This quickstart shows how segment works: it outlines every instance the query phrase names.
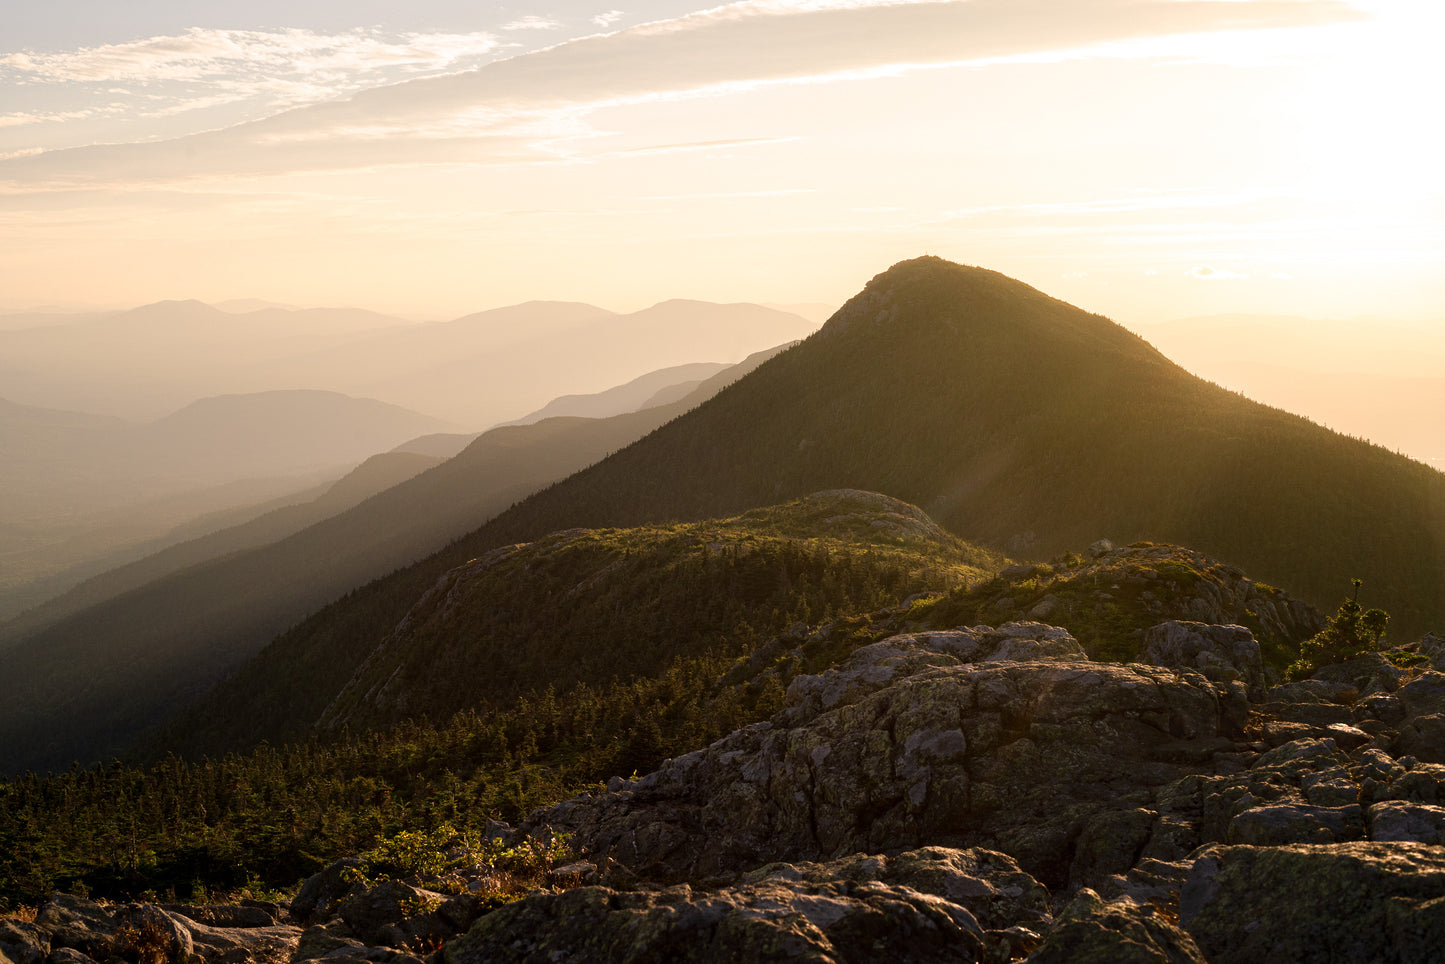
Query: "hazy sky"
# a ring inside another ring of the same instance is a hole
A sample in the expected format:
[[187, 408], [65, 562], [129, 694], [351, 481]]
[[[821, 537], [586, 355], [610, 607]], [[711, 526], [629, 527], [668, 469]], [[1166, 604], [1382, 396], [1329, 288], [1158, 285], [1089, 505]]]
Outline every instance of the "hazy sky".
[[1445, 130], [1440, 121], [1445, 5], [1435, 0], [754, 0], [708, 7], [684, 0], [568, 0], [500, 6], [465, 0], [210, 0], [52, 0], [8, 5], [0, 21], [0, 309], [48, 304], [126, 306], [167, 298], [263, 298], [302, 305], [349, 304], [436, 318], [537, 297], [575, 299], [625, 311], [669, 297], [838, 304], [892, 262], [925, 253], [996, 268], [1082, 306], [1130, 322], [1229, 311], [1445, 319]]

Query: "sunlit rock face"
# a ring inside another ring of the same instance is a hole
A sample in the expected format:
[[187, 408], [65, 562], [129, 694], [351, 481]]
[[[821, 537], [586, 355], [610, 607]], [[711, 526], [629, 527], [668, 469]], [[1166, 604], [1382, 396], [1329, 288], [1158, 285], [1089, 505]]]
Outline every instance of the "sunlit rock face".
[[[992, 847], [1015, 856], [1024, 868], [1052, 885], [1067, 883], [1078, 841], [1097, 849], [1102, 834], [1137, 852], [1154, 834], [1153, 791], [1197, 770], [1238, 765], [1229, 732], [1233, 694], [1198, 675], [1169, 668], [1089, 662], [1066, 631], [1038, 624], [897, 636], [863, 648], [837, 668], [793, 681], [784, 711], [635, 781], [614, 781], [607, 795], [571, 801], [533, 816], [533, 823], [571, 832], [584, 849], [669, 880], [713, 876], [744, 870], [763, 853], [786, 859], [815, 859], [936, 844]], [[1125, 828], [1103, 814], [1133, 812]]]

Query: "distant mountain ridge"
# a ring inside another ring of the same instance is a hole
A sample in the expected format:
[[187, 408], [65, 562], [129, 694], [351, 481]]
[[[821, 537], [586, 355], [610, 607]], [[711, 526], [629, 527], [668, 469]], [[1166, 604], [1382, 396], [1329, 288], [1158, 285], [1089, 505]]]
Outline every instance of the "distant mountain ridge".
[[270, 544], [351, 507], [438, 464], [442, 458], [412, 453], [390, 452], [373, 456], [334, 482], [238, 524], [222, 527], [171, 545], [128, 564], [102, 572], [70, 590], [7, 621], [0, 621], [0, 646], [3, 641], [28, 634], [75, 613], [182, 570], [232, 554]]
[[153, 419], [203, 396], [311, 388], [382, 400], [477, 431], [522, 416], [561, 394], [599, 392], [658, 369], [710, 359], [731, 364], [756, 351], [810, 334], [818, 325], [797, 315], [757, 305], [674, 300], [626, 314], [576, 302], [535, 301], [472, 313], [449, 321], [417, 323], [358, 309], [289, 309], [273, 307], [235, 314], [197, 301], [166, 301], [122, 312], [92, 313], [21, 329], [0, 328], [0, 376], [6, 397], [27, 405]]
[[[1392, 612], [1391, 632], [1408, 636], [1443, 621], [1439, 574], [1445, 570], [1445, 476], [1409, 460], [1243, 398], [1190, 375], [1122, 327], [992, 271], [921, 257], [879, 274], [816, 334], [632, 445], [518, 503], [431, 557], [358, 589], [291, 629], [233, 678], [252, 686], [244, 715], [235, 711], [228, 683], [188, 712], [204, 714], [234, 747], [265, 713], [295, 713], [297, 706], [266, 695], [265, 668], [281, 658], [295, 681], [315, 680], [318, 699], [339, 667], [351, 666], [451, 569], [495, 549], [561, 530], [719, 517], [831, 488], [877, 491], [916, 504], [951, 532], [1019, 557], [1046, 558], [1106, 536], [1122, 543], [1145, 539], [1192, 546], [1322, 607], [1337, 602], [1353, 576], [1365, 579], [1371, 602]], [[67, 717], [116, 735], [134, 731], [186, 690], [162, 692], [156, 677], [143, 677], [151, 704], [120, 706], [94, 690], [68, 704]], [[215, 663], [238, 657], [221, 634], [235, 616], [215, 611], [207, 620]], [[316, 546], [333, 546], [343, 516], [315, 529]], [[391, 491], [419, 492], [457, 459]], [[153, 666], [164, 653], [141, 647], [129, 656]], [[255, 557], [246, 566], [275, 574], [275, 557]], [[36, 694], [30, 708], [55, 712], [52, 694]], [[399, 514], [382, 500], [367, 512], [376, 518]], [[54, 752], [56, 747], [11, 738], [0, 742]], [[327, 548], [314, 563], [349, 555]], [[139, 613], [167, 597], [160, 586]], [[72, 640], [95, 638], [75, 623]], [[52, 638], [44, 651], [71, 654]], [[498, 446], [519, 428], [493, 434]]]
[[450, 427], [445, 422], [380, 401], [306, 389], [202, 398], [161, 419], [140, 425], [113, 418], [0, 403], [0, 441], [7, 456], [0, 470], [0, 493], [9, 519], [73, 513], [82, 506], [87, 511], [243, 479], [348, 467], [411, 438]]
[[202, 399], [154, 423], [136, 423], [116, 418], [37, 408], [0, 400], [0, 621], [75, 585], [110, 559], [114, 565], [138, 559], [143, 545], [168, 538], [172, 530], [209, 513], [240, 511], [288, 494], [303, 502], [302, 492], [324, 481], [333, 481], [370, 456], [422, 434], [448, 427], [445, 423], [389, 404], [332, 393], [295, 391]]
[[[662, 369], [639, 376], [624, 384], [595, 393], [562, 395], [534, 412], [505, 424], [531, 424], [548, 417], [571, 416], [595, 418], [621, 414], [681, 399], [708, 378], [729, 367], [726, 363], [694, 363]], [[662, 401], [658, 400], [659, 395], [665, 396]]]

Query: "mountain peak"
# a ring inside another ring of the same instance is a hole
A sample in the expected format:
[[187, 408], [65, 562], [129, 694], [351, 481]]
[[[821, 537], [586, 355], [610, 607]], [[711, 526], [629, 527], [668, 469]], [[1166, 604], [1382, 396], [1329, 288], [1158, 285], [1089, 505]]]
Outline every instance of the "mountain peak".
[[1052, 297], [1019, 280], [990, 269], [951, 262], [929, 255], [899, 262], [870, 280], [819, 332], [825, 339], [843, 338], [854, 350], [868, 352], [910, 348], [933, 355], [932, 365], [947, 355], [953, 362], [1017, 365], [1023, 357], [1068, 366], [1081, 362], [1083, 356], [1122, 358], [1153, 367], [1168, 362], [1137, 336], [1108, 319]]
[[865, 292], [876, 287], [890, 287], [900, 284], [912, 285], [933, 283], [962, 284], [984, 287], [1020, 289], [1042, 294], [1025, 283], [992, 269], [953, 262], [934, 255], [925, 255], [899, 262], [872, 278], [864, 288]]

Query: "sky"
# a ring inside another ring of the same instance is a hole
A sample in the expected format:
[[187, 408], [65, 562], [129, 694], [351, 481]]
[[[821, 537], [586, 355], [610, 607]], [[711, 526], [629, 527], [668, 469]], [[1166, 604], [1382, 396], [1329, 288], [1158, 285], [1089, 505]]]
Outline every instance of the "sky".
[[583, 0], [499, 5], [453, 0], [247, 0], [56, 0], [7, 6], [0, 18], [0, 308], [127, 307], [168, 298], [259, 298], [293, 305], [349, 305], [439, 319], [536, 298], [579, 300], [626, 312], [667, 298], [840, 304], [891, 263], [926, 253], [997, 269], [1088, 309], [1130, 324], [1231, 311], [1445, 323], [1445, 127], [1439, 120], [1445, 4], [1430, 0], [753, 0], [709, 6], [692, 0]]

